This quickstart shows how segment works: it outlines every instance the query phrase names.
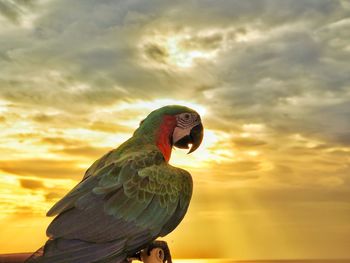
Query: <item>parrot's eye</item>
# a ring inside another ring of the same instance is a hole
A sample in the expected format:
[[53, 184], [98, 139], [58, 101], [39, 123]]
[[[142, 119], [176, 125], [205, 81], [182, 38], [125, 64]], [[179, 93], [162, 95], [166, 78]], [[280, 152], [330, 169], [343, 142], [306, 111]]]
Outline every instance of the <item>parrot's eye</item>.
[[186, 128], [187, 127], [192, 127], [200, 122], [200, 120], [199, 116], [195, 113], [183, 113], [178, 115], [177, 116], [177, 125], [180, 127]]

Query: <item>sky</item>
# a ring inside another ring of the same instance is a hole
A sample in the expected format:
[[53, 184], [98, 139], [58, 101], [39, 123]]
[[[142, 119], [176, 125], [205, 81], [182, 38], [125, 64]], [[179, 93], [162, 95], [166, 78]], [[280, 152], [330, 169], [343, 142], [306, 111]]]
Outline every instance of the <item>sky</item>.
[[189, 155], [182, 150], [174, 149], [170, 163], [190, 171], [194, 180], [194, 193], [188, 213], [178, 228], [166, 238], [175, 258], [291, 259], [300, 258], [350, 258], [350, 51], [350, 2], [333, 0], [229, 0], [175, 1], [153, 0], [144, 1], [90, 0], [0, 0], [0, 253], [34, 251], [46, 241], [45, 230], [52, 219], [45, 217], [46, 211], [82, 178], [84, 172], [95, 160], [130, 137], [142, 119], [155, 108], [170, 104], [186, 105], [198, 111], [202, 116], [205, 132], [204, 141], [197, 151]]

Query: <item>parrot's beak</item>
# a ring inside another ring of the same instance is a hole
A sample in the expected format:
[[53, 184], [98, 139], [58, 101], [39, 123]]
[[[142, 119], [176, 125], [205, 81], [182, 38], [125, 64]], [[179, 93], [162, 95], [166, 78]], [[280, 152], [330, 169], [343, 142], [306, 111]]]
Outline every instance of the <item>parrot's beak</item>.
[[[191, 147], [188, 153], [191, 153], [197, 149], [200, 145], [203, 139], [203, 124], [199, 123], [188, 131], [182, 130], [181, 132], [176, 130], [175, 130], [174, 134], [176, 138], [177, 137], [176, 135], [180, 134], [185, 135], [179, 139], [175, 138], [174, 137], [175, 141], [174, 146], [175, 146], [182, 149], [189, 149], [189, 145], [191, 145]], [[188, 134], [183, 134], [184, 132]], [[178, 128], [179, 127], [175, 128], [178, 129]]]
[[190, 135], [191, 141], [190, 143], [192, 144], [190, 151], [189, 150], [188, 154], [191, 153], [197, 149], [200, 145], [203, 139], [203, 125], [200, 123], [191, 129]]

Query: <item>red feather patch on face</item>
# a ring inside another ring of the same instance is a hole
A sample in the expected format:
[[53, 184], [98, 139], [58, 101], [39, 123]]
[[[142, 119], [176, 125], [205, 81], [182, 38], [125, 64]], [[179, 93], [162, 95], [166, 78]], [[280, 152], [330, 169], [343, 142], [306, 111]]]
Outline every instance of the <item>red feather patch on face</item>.
[[176, 125], [176, 120], [175, 116], [167, 115], [165, 115], [161, 124], [158, 131], [156, 142], [156, 144], [159, 149], [162, 153], [166, 161], [169, 161], [171, 154], [171, 150], [172, 146], [170, 140], [171, 137]]

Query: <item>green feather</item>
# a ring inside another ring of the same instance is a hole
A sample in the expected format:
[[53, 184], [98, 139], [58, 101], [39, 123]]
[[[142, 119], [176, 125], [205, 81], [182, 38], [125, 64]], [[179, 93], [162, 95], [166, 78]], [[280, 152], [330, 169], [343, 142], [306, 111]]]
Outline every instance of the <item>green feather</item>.
[[[116, 149], [111, 151], [96, 161], [86, 172], [83, 180], [46, 213], [50, 216], [59, 214], [47, 229], [52, 239], [58, 238], [70, 240], [71, 239], [90, 242], [104, 243], [117, 242], [125, 245], [114, 256], [119, 256], [128, 251], [140, 249], [140, 244], [147, 244], [159, 236], [163, 236], [172, 231], [180, 222], [186, 213], [192, 194], [192, 180], [190, 174], [185, 170], [171, 166], [164, 159], [162, 154], [155, 144], [157, 131], [164, 115], [173, 115], [185, 112], [194, 112], [190, 109], [182, 106], [173, 105], [164, 107], [150, 113], [135, 132], [132, 137]], [[95, 262], [104, 262], [102, 258]], [[65, 253], [71, 253], [68, 249]]]

